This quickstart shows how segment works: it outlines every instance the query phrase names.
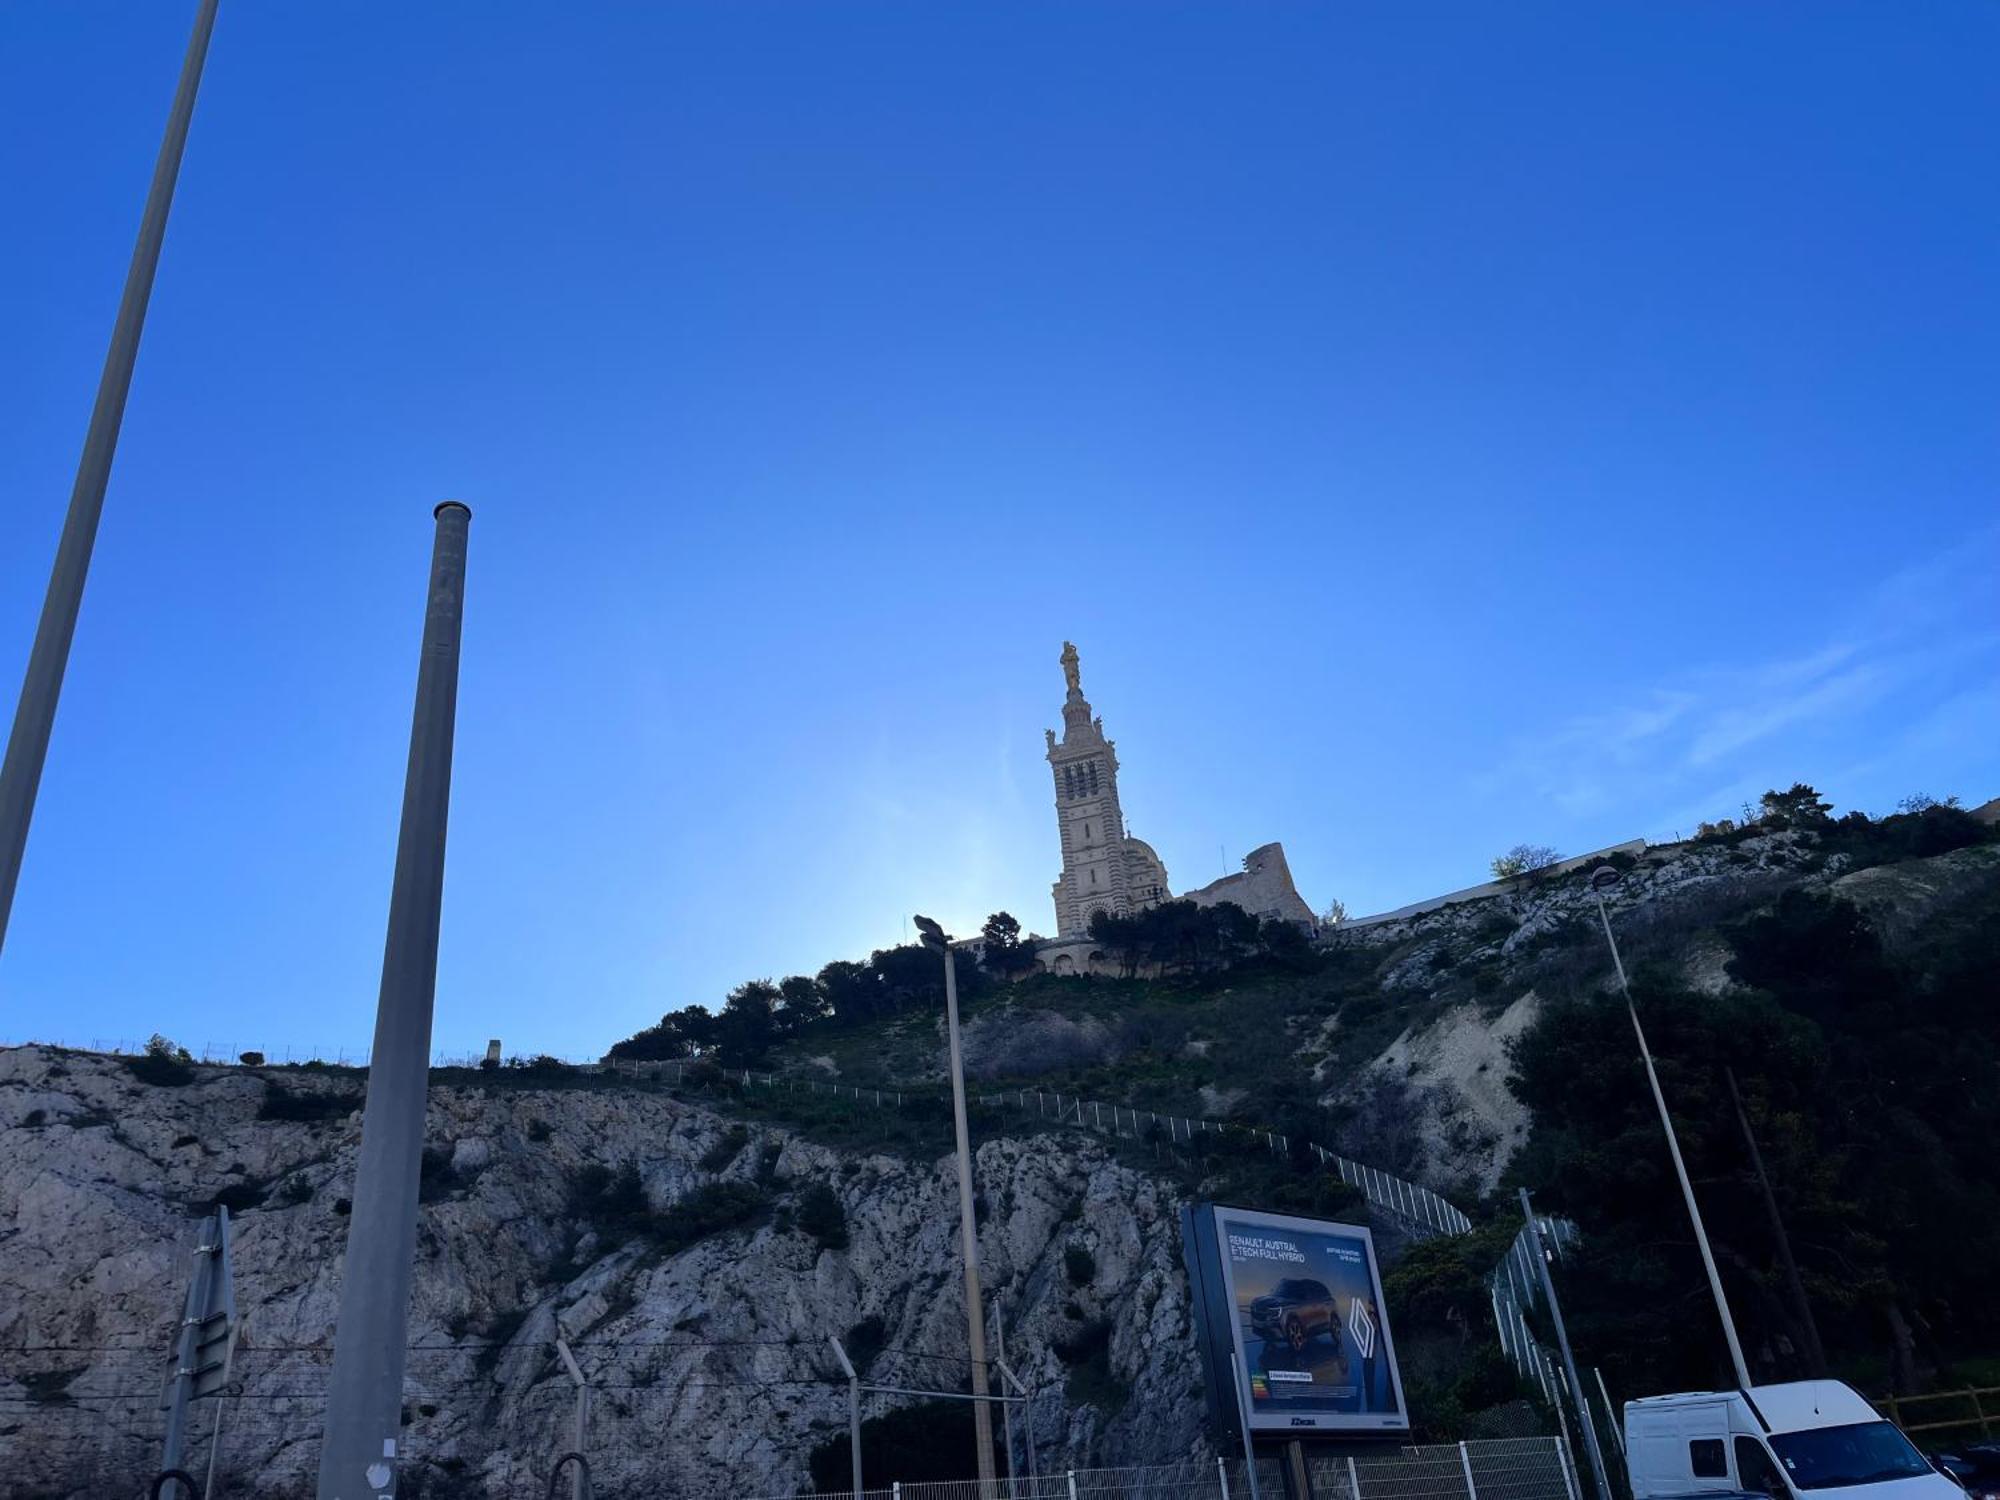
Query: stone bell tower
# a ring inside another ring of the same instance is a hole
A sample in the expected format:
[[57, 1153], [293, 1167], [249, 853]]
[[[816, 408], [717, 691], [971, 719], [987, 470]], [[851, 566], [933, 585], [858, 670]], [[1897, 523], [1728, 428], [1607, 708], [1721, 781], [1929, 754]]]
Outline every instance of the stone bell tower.
[[1167, 874], [1151, 847], [1126, 833], [1117, 787], [1118, 763], [1113, 745], [1081, 692], [1079, 658], [1074, 645], [1066, 640], [1061, 658], [1067, 683], [1062, 740], [1046, 730], [1047, 757], [1052, 769], [1062, 855], [1062, 874], [1052, 888], [1059, 938], [1087, 936], [1091, 916], [1098, 910], [1121, 916], [1167, 898]]

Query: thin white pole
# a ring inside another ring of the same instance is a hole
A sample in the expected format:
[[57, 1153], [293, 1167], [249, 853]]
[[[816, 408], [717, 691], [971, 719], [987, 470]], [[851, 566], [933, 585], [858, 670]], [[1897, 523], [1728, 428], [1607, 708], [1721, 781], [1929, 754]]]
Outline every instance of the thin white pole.
[[995, 1477], [991, 1447], [991, 1415], [987, 1400], [989, 1393], [974, 1204], [973, 1167], [969, 1143], [954, 956], [948, 939], [944, 944], [947, 1018], [959, 1183], [960, 1221], [975, 1432], [977, 1473], [982, 1497], [991, 1496]]
[[1610, 1401], [1602, 1378], [1601, 1369], [1593, 1366], [1593, 1374], [1606, 1411], [1611, 1430], [1620, 1452], [1621, 1456], [1626, 1452], [1625, 1442], [1615, 1409]]
[[319, 1500], [351, 1500], [362, 1493], [395, 1491], [410, 1295], [418, 1225], [418, 1196], [436, 979], [470, 509], [450, 500], [435, 509], [435, 539], [381, 984], [326, 1405], [317, 1490]]
[[1631, 996], [1627, 976], [1609, 921], [1601, 889], [1595, 893], [1601, 921], [1613, 958], [1619, 984], [1641, 1053], [1649, 1083], [1700, 1252], [1740, 1389], [1750, 1390], [1752, 1381], [1704, 1226], [1642, 1026]]
[[0, 763], [0, 947], [4, 940], [75, 629], [155, 275], [217, 9], [217, 0], [201, 0], [168, 118], [122, 295], [5, 754]]

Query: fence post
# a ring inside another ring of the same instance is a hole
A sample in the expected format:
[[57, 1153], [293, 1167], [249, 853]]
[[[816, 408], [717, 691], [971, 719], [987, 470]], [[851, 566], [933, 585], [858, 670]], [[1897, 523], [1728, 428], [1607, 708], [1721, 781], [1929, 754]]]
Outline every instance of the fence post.
[[1216, 1460], [1216, 1465], [1220, 1496], [1220, 1500], [1230, 1500], [1229, 1489], [1226, 1473], [1226, 1467], [1224, 1459], [1218, 1456]]
[[1077, 1489], [1075, 1479], [1074, 1468], [1066, 1470], [1066, 1476], [1068, 1500], [1077, 1500]]
[[1460, 1440], [1458, 1447], [1468, 1500], [1476, 1500], [1477, 1493], [1469, 1458], [1469, 1451], [1465, 1442]]
[[[1578, 1494], [1571, 1467], [1567, 1444], [1561, 1436], [1550, 1439], [1555, 1447], [1557, 1461], [1569, 1500], [1578, 1500]], [[1558, 1416], [1562, 1415], [1558, 1406]]]
[[1353, 1457], [1349, 1456], [1346, 1461], [1351, 1493], [1350, 1500], [1361, 1500], [1361, 1493], [1358, 1478], [1358, 1471]]

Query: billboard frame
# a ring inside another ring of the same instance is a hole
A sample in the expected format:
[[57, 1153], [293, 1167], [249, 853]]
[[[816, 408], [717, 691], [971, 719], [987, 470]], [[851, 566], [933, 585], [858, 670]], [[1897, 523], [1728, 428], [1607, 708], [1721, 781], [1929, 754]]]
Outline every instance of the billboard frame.
[[[1373, 1234], [1367, 1226], [1223, 1204], [1191, 1203], [1182, 1208], [1184, 1251], [1195, 1302], [1193, 1311], [1211, 1418], [1225, 1437], [1253, 1439], [1289, 1438], [1342, 1441], [1369, 1447], [1380, 1441], [1406, 1441], [1412, 1428], [1407, 1393], [1400, 1375]], [[1258, 1412], [1251, 1386], [1250, 1362], [1236, 1300], [1236, 1278], [1225, 1240], [1225, 1222], [1236, 1227], [1312, 1236], [1337, 1236], [1360, 1241], [1375, 1315], [1370, 1330], [1380, 1349], [1395, 1410], [1381, 1413]]]

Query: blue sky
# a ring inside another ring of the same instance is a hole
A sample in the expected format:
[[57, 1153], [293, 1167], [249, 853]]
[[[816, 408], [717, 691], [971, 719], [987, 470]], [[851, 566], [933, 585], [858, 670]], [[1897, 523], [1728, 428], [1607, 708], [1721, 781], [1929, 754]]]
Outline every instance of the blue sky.
[[[1477, 880], [1493, 853], [1522, 840], [1579, 852], [1640, 834], [1661, 838], [1793, 778], [1877, 812], [1909, 792], [1999, 794], [2000, 203], [1992, 5], [895, 4], [223, 4], [0, 977], [0, 1034], [352, 1047], [372, 1029], [433, 503], [460, 496], [475, 509], [436, 1038], [589, 1053], [673, 1007], [899, 939], [911, 909], [967, 927], [1002, 906], [1045, 930], [1057, 857], [1040, 731], [1058, 724], [1064, 637], [1121, 753], [1127, 817], [1184, 887], [1281, 838], [1307, 899], [1374, 911]], [[20, 0], [1, 9], [0, 667], [18, 683], [193, 4]]]

